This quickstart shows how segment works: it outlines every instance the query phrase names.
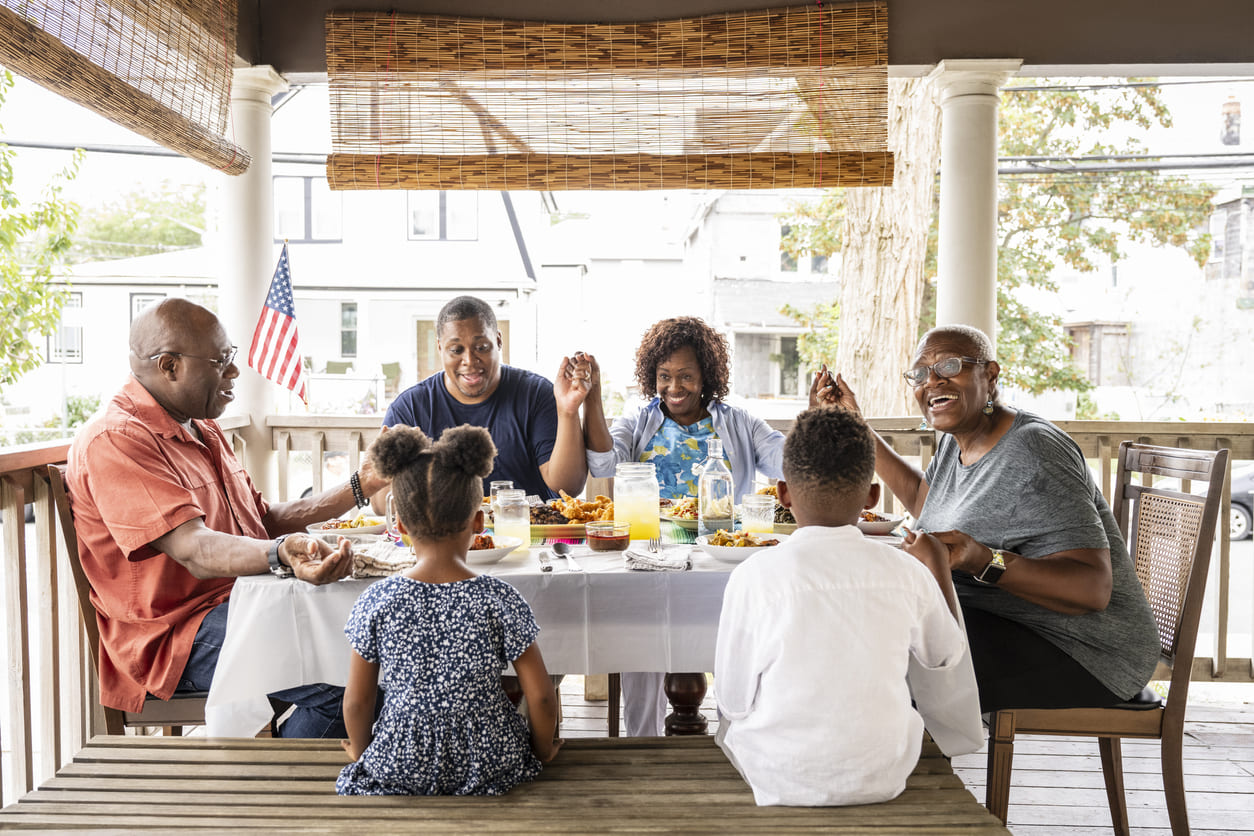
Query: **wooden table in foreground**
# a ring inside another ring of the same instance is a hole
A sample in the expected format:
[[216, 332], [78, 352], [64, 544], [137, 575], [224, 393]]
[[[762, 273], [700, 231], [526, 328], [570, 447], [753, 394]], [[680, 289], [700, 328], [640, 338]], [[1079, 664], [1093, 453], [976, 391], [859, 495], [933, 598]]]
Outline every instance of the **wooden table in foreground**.
[[747, 833], [1006, 834], [1010, 833], [973, 798], [929, 739], [904, 793], [889, 803], [849, 807], [756, 807], [752, 793], [710, 737], [571, 740], [535, 782], [519, 786], [503, 797], [338, 797], [333, 783], [346, 758], [336, 741], [214, 738], [96, 737], [52, 779], [0, 813], [0, 829], [158, 831], [186, 834], [227, 830], [344, 833], [398, 832], [433, 833], [547, 833], [682, 832], [686, 834]]

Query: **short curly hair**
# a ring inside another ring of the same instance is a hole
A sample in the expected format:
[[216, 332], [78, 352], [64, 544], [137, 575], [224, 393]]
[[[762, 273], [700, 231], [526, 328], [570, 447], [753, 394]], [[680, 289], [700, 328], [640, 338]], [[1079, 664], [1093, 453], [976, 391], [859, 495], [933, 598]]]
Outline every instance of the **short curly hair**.
[[695, 351], [702, 379], [701, 401], [722, 400], [729, 393], [730, 351], [726, 338], [698, 317], [676, 317], [658, 321], [645, 333], [637, 350], [635, 374], [641, 391], [647, 398], [657, 395], [656, 379], [658, 366], [683, 347], [691, 347]]
[[785, 443], [782, 466], [783, 475], [792, 491], [811, 491], [833, 497], [860, 494], [868, 490], [874, 475], [875, 448], [871, 430], [860, 416], [833, 406], [820, 406], [805, 410], [798, 415]]
[[412, 537], [419, 540], [437, 540], [456, 534], [481, 507], [482, 479], [492, 471], [496, 450], [488, 431], [481, 427], [463, 425], [446, 429], [434, 444], [420, 429], [402, 426], [393, 427], [379, 436], [372, 446], [370, 454], [376, 471], [392, 481], [392, 491], [397, 515]]

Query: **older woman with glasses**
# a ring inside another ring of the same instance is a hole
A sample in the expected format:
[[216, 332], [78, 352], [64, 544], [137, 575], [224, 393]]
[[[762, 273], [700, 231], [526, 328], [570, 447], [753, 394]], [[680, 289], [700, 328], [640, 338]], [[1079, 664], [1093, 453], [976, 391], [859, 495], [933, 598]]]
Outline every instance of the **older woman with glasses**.
[[[936, 454], [924, 473], [902, 458], [877, 436], [876, 473], [916, 519], [918, 529], [933, 534], [946, 546], [967, 629], [983, 711], [1011, 708], [1097, 707], [1119, 703], [1137, 695], [1154, 672], [1159, 653], [1155, 623], [1114, 518], [1077, 445], [1064, 432], [1040, 417], [1004, 406], [999, 399], [999, 368], [987, 335], [967, 326], [942, 326], [924, 334], [905, 377], [925, 418], [941, 433]], [[855, 395], [842, 378], [823, 371], [819, 383], [819, 400], [859, 413]]]

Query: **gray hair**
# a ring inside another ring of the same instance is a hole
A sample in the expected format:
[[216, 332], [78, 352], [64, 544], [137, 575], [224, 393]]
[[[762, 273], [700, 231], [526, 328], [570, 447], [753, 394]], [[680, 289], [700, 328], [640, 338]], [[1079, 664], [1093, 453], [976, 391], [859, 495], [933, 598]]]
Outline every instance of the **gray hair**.
[[950, 337], [959, 339], [969, 344], [972, 350], [972, 356], [979, 360], [991, 361], [996, 359], [993, 347], [990, 339], [983, 331], [972, 326], [955, 324], [934, 327], [926, 332], [920, 340], [916, 349], [916, 353], [932, 337]]

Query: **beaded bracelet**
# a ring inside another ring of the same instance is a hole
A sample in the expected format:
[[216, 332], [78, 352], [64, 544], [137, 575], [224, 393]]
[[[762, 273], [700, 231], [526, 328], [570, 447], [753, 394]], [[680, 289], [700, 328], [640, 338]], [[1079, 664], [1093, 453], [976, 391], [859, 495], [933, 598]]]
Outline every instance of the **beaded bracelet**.
[[369, 503], [365, 496], [360, 483], [359, 472], [354, 472], [350, 478], [350, 483], [354, 498], [355, 503], [358, 508], [364, 507]]

